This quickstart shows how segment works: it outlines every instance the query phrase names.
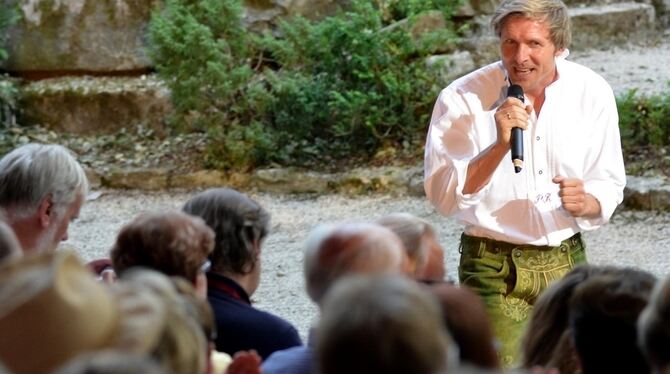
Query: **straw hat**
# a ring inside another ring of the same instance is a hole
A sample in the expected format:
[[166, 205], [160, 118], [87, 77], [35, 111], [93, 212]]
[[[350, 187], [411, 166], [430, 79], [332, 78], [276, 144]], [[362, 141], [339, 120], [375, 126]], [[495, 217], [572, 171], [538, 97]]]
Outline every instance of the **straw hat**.
[[157, 343], [165, 322], [165, 313], [160, 299], [150, 291], [116, 284], [114, 289], [96, 281], [91, 273], [72, 252], [57, 251], [25, 257], [0, 266], [0, 359], [13, 373], [46, 373], [81, 353], [107, 348], [118, 348], [137, 353], [148, 353]]

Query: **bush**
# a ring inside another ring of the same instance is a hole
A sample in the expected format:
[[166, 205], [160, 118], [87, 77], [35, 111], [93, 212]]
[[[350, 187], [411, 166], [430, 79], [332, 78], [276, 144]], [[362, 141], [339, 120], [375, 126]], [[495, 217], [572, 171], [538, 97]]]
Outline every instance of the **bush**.
[[630, 90], [617, 98], [617, 104], [619, 113], [622, 144], [624, 151], [633, 152], [636, 147], [647, 147], [653, 149], [658, 150], [662, 147], [670, 145], [670, 90], [664, 93], [657, 95], [645, 96], [637, 95], [637, 90]]
[[443, 30], [417, 38], [412, 36], [409, 27], [388, 26], [400, 17], [407, 17], [410, 24], [418, 13], [431, 9], [440, 9], [448, 21], [457, 3], [453, 0], [398, 0], [375, 4], [370, 0], [352, 0], [350, 9], [319, 22], [309, 21], [300, 17], [280, 23], [279, 38], [268, 34], [261, 37], [244, 34], [239, 3], [231, 0], [224, 1], [204, 0], [194, 4], [186, 0], [168, 0], [163, 11], [153, 14], [151, 25], [152, 54], [159, 72], [172, 88], [176, 112], [172, 122], [207, 131], [211, 138], [207, 159], [209, 166], [221, 168], [246, 168], [278, 163], [285, 165], [330, 165], [335, 161], [368, 158], [382, 147], [407, 148], [416, 153], [423, 141], [430, 111], [437, 93], [433, 83], [435, 78], [428, 73], [424, 58], [432, 53], [439, 39], [441, 45], [456, 38], [455, 26], [451, 25]]
[[[17, 108], [17, 104], [16, 99], [18, 92], [16, 87], [6, 74], [0, 74], [0, 125], [7, 126], [15, 125], [15, 115]], [[4, 49], [8, 36], [6, 30], [17, 22], [20, 18], [20, 13], [19, 14], [17, 6], [5, 7], [0, 8], [0, 63], [8, 58], [8, 52]]]

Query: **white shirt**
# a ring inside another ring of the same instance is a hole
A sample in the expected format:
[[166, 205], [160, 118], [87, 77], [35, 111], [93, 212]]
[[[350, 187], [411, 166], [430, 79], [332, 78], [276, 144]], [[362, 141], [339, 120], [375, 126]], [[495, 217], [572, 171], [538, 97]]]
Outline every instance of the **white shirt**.
[[[508, 84], [502, 61], [490, 64], [455, 81], [441, 92], [434, 107], [425, 149], [424, 184], [427, 197], [442, 214], [452, 215], [465, 225], [466, 234], [514, 243], [554, 246], [578, 232], [592, 230], [607, 222], [622, 199], [625, 182], [625, 172], [621, 148], [616, 103], [612, 89], [605, 80], [590, 69], [560, 57], [555, 60], [559, 78], [545, 89], [545, 98], [539, 118], [534, 111], [530, 114], [529, 127], [523, 134], [524, 148], [524, 165], [521, 173], [515, 174], [509, 151], [486, 185], [477, 193], [467, 194], [462, 193], [470, 161], [482, 151], [496, 141], [497, 133], [494, 116], [497, 107], [506, 99]], [[583, 179], [586, 193], [593, 195], [601, 204], [601, 216], [593, 219], [575, 218], [562, 208], [557, 185], [551, 181], [555, 175]]]

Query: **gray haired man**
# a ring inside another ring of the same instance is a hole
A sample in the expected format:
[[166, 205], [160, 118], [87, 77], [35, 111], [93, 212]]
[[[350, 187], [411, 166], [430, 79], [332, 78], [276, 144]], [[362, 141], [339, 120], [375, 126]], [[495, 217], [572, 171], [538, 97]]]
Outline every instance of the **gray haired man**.
[[6, 154], [0, 161], [0, 206], [4, 211], [7, 222], [16, 234], [24, 253], [40, 252], [55, 250], [59, 243], [68, 238], [68, 229], [70, 222], [77, 218], [87, 195], [89, 186], [84, 170], [69, 150], [63, 146], [31, 143], [19, 147]]

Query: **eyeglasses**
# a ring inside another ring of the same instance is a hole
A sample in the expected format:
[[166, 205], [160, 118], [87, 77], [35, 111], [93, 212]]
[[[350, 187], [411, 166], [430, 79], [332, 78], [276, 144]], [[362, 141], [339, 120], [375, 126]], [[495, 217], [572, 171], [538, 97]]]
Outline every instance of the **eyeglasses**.
[[200, 270], [204, 273], [208, 272], [211, 268], [211, 263], [209, 260], [205, 260], [205, 262], [201, 265]]

